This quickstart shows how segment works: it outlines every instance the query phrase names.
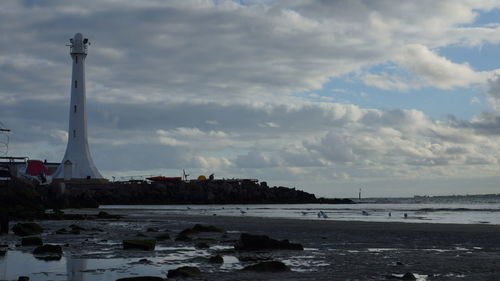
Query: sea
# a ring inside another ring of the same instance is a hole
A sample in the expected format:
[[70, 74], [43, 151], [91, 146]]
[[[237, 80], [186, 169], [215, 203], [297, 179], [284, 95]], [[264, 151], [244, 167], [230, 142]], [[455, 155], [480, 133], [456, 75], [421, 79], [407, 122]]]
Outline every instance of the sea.
[[222, 205], [106, 205], [100, 206], [101, 209], [110, 210], [130, 210], [139, 215], [150, 214], [154, 215], [169, 214], [203, 215], [210, 216], [241, 216], [279, 218], [310, 220], [364, 221], [379, 222], [426, 223], [484, 224], [500, 225], [500, 194], [486, 195], [446, 196], [417, 196], [409, 198], [377, 198], [353, 199], [357, 204], [244, 204]]

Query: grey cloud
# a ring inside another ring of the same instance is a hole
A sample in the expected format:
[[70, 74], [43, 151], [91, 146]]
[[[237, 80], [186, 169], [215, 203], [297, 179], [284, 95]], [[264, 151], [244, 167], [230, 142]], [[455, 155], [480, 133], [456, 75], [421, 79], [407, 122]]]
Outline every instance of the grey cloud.
[[250, 151], [245, 155], [238, 155], [235, 160], [235, 164], [240, 168], [263, 168], [274, 167], [278, 165], [276, 161], [273, 156], [268, 156], [261, 152], [255, 151]]

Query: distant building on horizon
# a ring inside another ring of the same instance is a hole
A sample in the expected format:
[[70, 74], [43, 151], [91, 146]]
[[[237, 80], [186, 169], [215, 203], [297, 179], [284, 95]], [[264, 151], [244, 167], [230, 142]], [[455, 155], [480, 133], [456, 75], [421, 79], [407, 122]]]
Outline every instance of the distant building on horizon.
[[103, 178], [97, 169], [91, 157], [87, 136], [87, 120], [86, 101], [85, 78], [85, 61], [87, 54], [87, 49], [89, 44], [88, 39], [83, 37], [81, 33], [76, 33], [70, 41], [70, 53], [73, 62], [72, 67], [71, 96], [69, 118], [68, 141], [66, 151], [62, 161], [53, 176], [54, 179], [62, 179], [66, 180], [79, 179], [101, 179]]

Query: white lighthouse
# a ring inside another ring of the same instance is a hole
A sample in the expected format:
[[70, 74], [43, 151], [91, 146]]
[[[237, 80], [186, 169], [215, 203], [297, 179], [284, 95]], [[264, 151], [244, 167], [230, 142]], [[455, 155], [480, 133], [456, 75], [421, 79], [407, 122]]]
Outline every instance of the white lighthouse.
[[76, 179], [101, 179], [102, 177], [92, 160], [89, 149], [87, 137], [87, 119], [86, 102], [85, 79], [85, 60], [87, 55], [88, 39], [83, 37], [81, 33], [77, 33], [70, 41], [70, 53], [73, 62], [72, 66], [71, 97], [69, 119], [68, 141], [66, 151], [63, 160], [54, 174], [54, 178], [67, 180]]

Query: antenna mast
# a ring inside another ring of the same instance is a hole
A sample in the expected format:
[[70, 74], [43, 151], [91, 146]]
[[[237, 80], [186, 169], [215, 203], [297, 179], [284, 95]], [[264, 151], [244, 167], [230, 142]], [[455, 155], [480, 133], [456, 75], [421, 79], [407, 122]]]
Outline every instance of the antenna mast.
[[11, 130], [4, 127], [3, 123], [1, 121], [0, 124], [0, 156], [7, 156], [8, 152], [9, 137], [8, 133], [12, 131]]

